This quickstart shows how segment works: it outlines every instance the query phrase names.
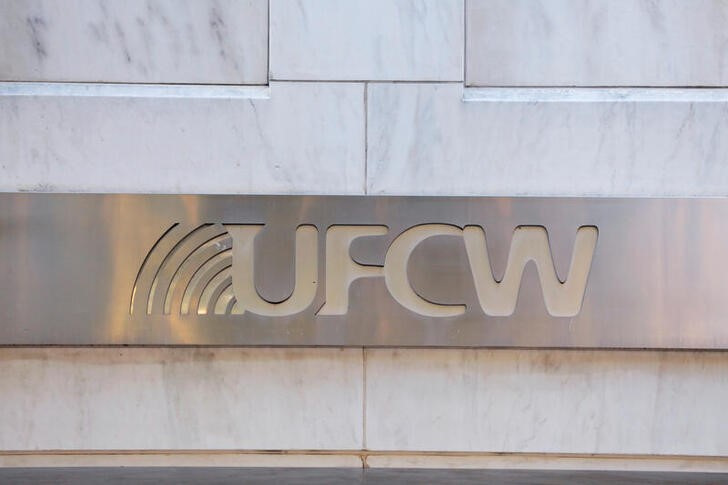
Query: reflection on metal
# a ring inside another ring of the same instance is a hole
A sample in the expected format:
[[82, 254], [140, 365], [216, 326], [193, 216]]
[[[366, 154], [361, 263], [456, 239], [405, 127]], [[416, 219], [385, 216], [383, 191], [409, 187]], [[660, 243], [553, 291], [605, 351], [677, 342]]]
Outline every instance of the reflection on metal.
[[146, 311], [148, 315], [155, 313], [168, 315], [174, 310], [183, 315], [189, 314], [191, 307], [196, 314], [207, 314], [214, 294], [219, 296], [230, 283], [231, 253], [232, 241], [229, 235], [219, 224], [203, 224], [190, 231], [175, 223], [161, 237], [154, 245], [142, 264], [133, 287], [129, 313]]
[[728, 349], [728, 302], [723, 293], [728, 284], [728, 231], [720, 225], [728, 216], [728, 199], [450, 198], [410, 197], [95, 195], [2, 194], [0, 198], [0, 344], [257, 345], [674, 348]]

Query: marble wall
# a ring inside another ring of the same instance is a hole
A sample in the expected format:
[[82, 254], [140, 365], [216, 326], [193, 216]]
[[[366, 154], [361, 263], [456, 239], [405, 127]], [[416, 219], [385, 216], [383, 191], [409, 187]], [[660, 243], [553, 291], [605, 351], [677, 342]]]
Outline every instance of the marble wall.
[[0, 96], [0, 140], [0, 158], [3, 162], [0, 189], [6, 190], [214, 193], [361, 193], [364, 185], [364, 85], [360, 83], [272, 83], [269, 88], [247, 88], [222, 97], [210, 97], [192, 90], [192, 96], [158, 97], [145, 95], [145, 90], [131, 85], [126, 95], [65, 94], [58, 86], [48, 86], [50, 91], [41, 93], [17, 90], [14, 95]]
[[[720, 416], [728, 398], [728, 353], [629, 351], [435, 350], [367, 350], [366, 390], [367, 444], [373, 449], [419, 451], [480, 451], [501, 452], [726, 456], [728, 452], [728, 423]], [[421, 404], [413, 405], [415, 395]]]
[[724, 86], [728, 80], [728, 3], [723, 0], [533, 0], [467, 0], [467, 84], [471, 86]]
[[0, 7], [0, 80], [165, 83], [261, 84], [267, 84], [268, 1], [263, 0], [126, 0], [122, 2], [110, 0], [3, 0]]
[[[0, 0], [0, 187], [1, 191], [489, 195], [722, 196], [728, 195], [728, 95], [724, 92], [728, 0], [547, 0], [128, 0]], [[722, 352], [373, 349], [4, 348], [0, 352], [0, 465], [147, 464], [221, 464], [311, 466], [443, 466], [728, 470], [728, 429], [722, 415], [728, 400], [728, 355]]]
[[643, 91], [629, 92], [605, 89], [592, 92], [596, 98], [572, 89], [540, 97], [543, 93], [513, 89], [468, 89], [466, 94], [460, 84], [417, 84], [373, 83], [368, 85], [367, 187], [371, 194], [494, 195], [582, 195], [613, 196], [724, 195], [728, 186], [728, 93], [721, 90], [671, 90], [656, 98]]
[[277, 0], [271, 2], [271, 29], [270, 34], [271, 78], [277, 80], [344, 80], [463, 81], [463, 0]]
[[0, 349], [0, 392], [2, 399], [0, 425], [0, 450], [42, 450], [285, 449], [359, 450], [362, 441], [361, 406], [363, 393], [361, 349], [299, 349], [123, 348], [117, 349], [97, 348]]

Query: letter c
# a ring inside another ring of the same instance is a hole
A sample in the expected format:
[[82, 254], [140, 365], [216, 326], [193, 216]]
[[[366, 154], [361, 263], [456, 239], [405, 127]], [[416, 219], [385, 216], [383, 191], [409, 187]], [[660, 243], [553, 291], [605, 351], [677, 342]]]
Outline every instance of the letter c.
[[466, 309], [466, 305], [445, 305], [432, 303], [419, 296], [412, 288], [408, 279], [407, 270], [409, 258], [413, 250], [424, 240], [437, 235], [443, 235], [462, 236], [462, 229], [455, 226], [443, 224], [425, 224], [410, 228], [399, 235], [390, 246], [385, 257], [384, 272], [386, 287], [395, 300], [410, 311], [429, 317], [451, 317], [463, 314]]

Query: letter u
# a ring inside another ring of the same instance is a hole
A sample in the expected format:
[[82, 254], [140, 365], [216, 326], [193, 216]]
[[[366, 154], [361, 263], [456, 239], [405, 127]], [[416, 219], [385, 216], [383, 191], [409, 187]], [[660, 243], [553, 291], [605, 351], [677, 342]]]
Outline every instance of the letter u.
[[254, 274], [254, 242], [257, 235], [265, 225], [225, 225], [233, 241], [232, 250], [232, 280], [233, 292], [237, 301], [235, 314], [241, 314], [247, 311], [262, 316], [288, 316], [301, 312], [310, 306], [316, 294], [318, 277], [318, 231], [316, 227], [311, 225], [301, 225], [296, 229], [295, 256], [295, 279], [293, 292], [290, 297], [280, 303], [271, 303], [262, 298], [255, 287]]

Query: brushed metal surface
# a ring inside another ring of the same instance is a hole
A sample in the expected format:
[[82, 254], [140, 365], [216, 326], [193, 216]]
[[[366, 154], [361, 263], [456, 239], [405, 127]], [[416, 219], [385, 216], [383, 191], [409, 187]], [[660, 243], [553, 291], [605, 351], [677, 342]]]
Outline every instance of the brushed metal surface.
[[[542, 347], [727, 349], [728, 345], [728, 199], [505, 198], [431, 197], [100, 195], [87, 194], [0, 194], [0, 345], [214, 345]], [[579, 227], [599, 229], [581, 302], [574, 316], [552, 316], [547, 309], [535, 263], [526, 264], [515, 309], [510, 316], [490, 316], [480, 305], [461, 228], [472, 225], [483, 227], [494, 281], [502, 279], [515, 230], [524, 226], [545, 228], [559, 284], [566, 281]], [[315, 288], [310, 304], [298, 313], [265, 316], [246, 311], [236, 297], [235, 279], [243, 277], [232, 262], [235, 240], [228, 231], [229, 225], [265, 225], [254, 230], [254, 286], [270, 315], [293, 293], [297, 250], [302, 263], [316, 261], [317, 279], [307, 284]], [[352, 271], [367, 267], [370, 275], [352, 280], [345, 314], [318, 313], [326, 301], [326, 230], [333, 225], [386, 226], [388, 232], [351, 241]], [[407, 229], [427, 224], [447, 232], [421, 240], [410, 253], [406, 278], [417, 299], [464, 312], [451, 316], [427, 316], [411, 310], [394, 298], [381, 269], [393, 241]], [[303, 251], [316, 234], [314, 254]]]

